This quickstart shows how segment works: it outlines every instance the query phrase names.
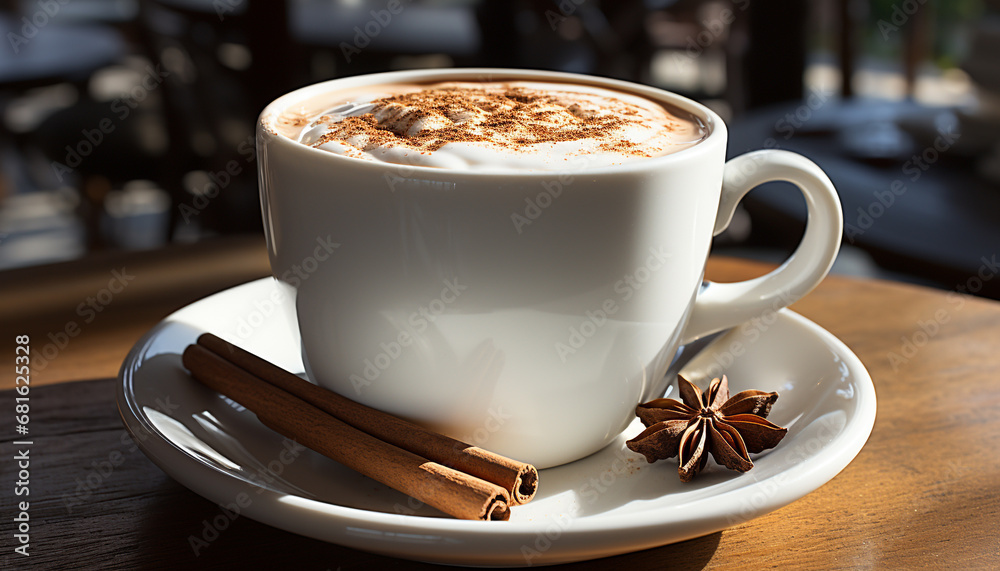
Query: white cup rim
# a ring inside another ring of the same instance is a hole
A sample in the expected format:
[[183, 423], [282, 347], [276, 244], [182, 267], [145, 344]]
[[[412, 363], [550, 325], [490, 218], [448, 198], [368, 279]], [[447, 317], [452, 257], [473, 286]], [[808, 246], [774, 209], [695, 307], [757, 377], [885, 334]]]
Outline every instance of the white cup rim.
[[336, 161], [350, 161], [344, 165], [362, 169], [371, 168], [391, 175], [396, 171], [404, 171], [399, 176], [412, 176], [417, 173], [432, 173], [437, 178], [458, 175], [463, 177], [508, 176], [550, 178], [561, 169], [545, 170], [449, 169], [434, 167], [359, 160], [303, 145], [277, 133], [272, 124], [275, 118], [290, 107], [326, 92], [389, 83], [448, 81], [465, 79], [497, 81], [521, 79], [534, 80], [544, 79], [609, 88], [637, 95], [676, 107], [699, 118], [707, 128], [708, 134], [705, 139], [692, 146], [670, 154], [615, 165], [562, 169], [579, 174], [617, 174], [646, 171], [696, 159], [698, 155], [711, 152], [718, 143], [725, 146], [727, 137], [726, 125], [719, 115], [707, 107], [681, 95], [650, 86], [614, 79], [573, 73], [539, 70], [500, 68], [441, 68], [397, 71], [342, 77], [305, 86], [280, 96], [265, 107], [258, 118], [257, 135], [268, 139], [268, 144], [289, 145], [300, 152], [314, 153], [318, 160]]

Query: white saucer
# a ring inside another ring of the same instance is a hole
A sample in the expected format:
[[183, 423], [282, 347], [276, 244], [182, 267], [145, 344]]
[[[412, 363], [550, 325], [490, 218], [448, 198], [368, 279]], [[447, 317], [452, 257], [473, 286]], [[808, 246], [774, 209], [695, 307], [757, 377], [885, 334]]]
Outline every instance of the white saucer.
[[454, 520], [306, 449], [296, 456], [283, 451], [283, 437], [262, 426], [253, 414], [193, 381], [181, 365], [180, 352], [201, 333], [210, 331], [294, 372], [303, 371], [295, 330], [272, 300], [277, 288], [270, 277], [223, 291], [176, 311], [146, 335], [130, 352], [121, 369], [117, 400], [125, 424], [147, 456], [177, 481], [213, 502], [238, 507], [242, 515], [291, 532], [371, 552], [417, 560], [466, 565], [536, 565], [585, 560], [645, 549], [712, 533], [775, 510], [811, 492], [838, 474], [864, 446], [875, 420], [876, 400], [871, 378], [858, 358], [832, 334], [793, 312], [784, 310], [720, 337], [683, 367], [684, 375], [703, 386], [708, 375], [729, 374], [732, 393], [751, 388], [781, 393], [768, 419], [790, 429], [778, 447], [754, 457], [755, 468], [744, 474], [729, 471], [711, 462], [692, 484], [678, 481], [676, 459], [650, 464], [624, 447], [624, 441], [642, 430], [638, 420], [607, 448], [583, 460], [540, 472], [540, 492], [530, 504], [515, 507], [508, 523]]

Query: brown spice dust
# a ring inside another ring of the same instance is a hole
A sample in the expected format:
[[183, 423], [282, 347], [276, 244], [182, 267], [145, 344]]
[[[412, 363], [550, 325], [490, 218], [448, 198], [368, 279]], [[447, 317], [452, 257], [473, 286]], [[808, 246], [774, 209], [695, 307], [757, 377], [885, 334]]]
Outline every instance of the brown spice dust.
[[368, 150], [378, 147], [403, 147], [424, 152], [436, 151], [449, 142], [479, 142], [510, 150], [522, 150], [531, 145], [583, 140], [597, 140], [599, 150], [635, 156], [650, 156], [633, 142], [621, 139], [618, 135], [625, 126], [641, 123], [641, 114], [627, 102], [620, 102], [624, 108], [608, 112], [594, 106], [586, 108], [577, 103], [568, 104], [556, 94], [507, 86], [494, 89], [463, 87], [444, 87], [399, 94], [375, 100], [372, 112], [357, 116], [340, 117], [323, 115], [315, 122], [328, 124], [330, 129], [312, 144], [318, 146], [331, 141], [338, 141], [362, 150]]

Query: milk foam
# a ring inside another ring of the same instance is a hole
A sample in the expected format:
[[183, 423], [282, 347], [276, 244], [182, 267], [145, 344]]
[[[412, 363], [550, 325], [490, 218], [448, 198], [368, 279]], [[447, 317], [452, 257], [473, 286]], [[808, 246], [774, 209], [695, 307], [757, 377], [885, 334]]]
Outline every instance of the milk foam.
[[642, 97], [592, 86], [549, 82], [514, 81], [508, 82], [451, 82], [432, 84], [390, 84], [331, 94], [334, 102], [322, 111], [289, 123], [295, 128], [283, 133], [303, 144], [340, 155], [380, 162], [466, 170], [565, 170], [616, 165], [673, 153], [697, 144], [707, 136], [707, 129], [698, 119]]

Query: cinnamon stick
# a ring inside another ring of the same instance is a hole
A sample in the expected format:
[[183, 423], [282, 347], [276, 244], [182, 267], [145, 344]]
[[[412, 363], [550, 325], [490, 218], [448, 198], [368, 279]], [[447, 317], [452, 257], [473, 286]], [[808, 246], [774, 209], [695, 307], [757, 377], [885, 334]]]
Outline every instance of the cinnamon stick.
[[367, 434], [335, 418], [297, 397], [264, 381], [199, 345], [189, 345], [183, 353], [183, 363], [195, 379], [212, 389], [231, 398], [256, 414], [264, 425], [362, 474], [415, 498], [456, 518], [486, 520], [509, 520], [509, 493], [502, 487], [436, 463]]
[[534, 467], [440, 434], [389, 414], [353, 401], [334, 392], [317, 386], [210, 333], [204, 333], [198, 339], [198, 344], [260, 378], [312, 404], [342, 421], [377, 438], [436, 462], [501, 486], [508, 491], [514, 504], [523, 504], [531, 500], [537, 491], [538, 475]]

